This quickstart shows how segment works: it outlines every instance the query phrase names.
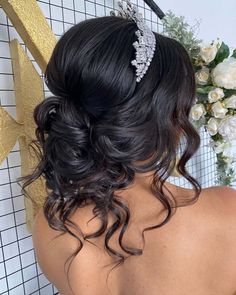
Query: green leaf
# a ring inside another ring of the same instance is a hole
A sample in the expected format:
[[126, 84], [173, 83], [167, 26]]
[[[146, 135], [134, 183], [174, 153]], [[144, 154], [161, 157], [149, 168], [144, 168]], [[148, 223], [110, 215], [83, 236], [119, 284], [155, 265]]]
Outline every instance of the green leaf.
[[225, 97], [229, 97], [233, 95], [236, 95], [236, 90], [230, 89], [226, 89], [224, 90], [225, 96]]
[[210, 137], [215, 141], [221, 141], [222, 142], [223, 141], [223, 137], [218, 133], [213, 136]]
[[215, 59], [212, 61], [207, 65], [210, 70], [211, 70], [215, 68], [217, 64], [215, 60]]
[[229, 56], [230, 52], [229, 48], [223, 41], [219, 49], [218, 50], [218, 51], [214, 60], [216, 65], [220, 63], [226, 58]]
[[198, 87], [196, 90], [198, 94], [207, 94], [212, 90], [216, 88], [217, 87], [211, 86], [201, 86], [203, 87]]
[[197, 71], [202, 69], [202, 66], [200, 65], [194, 65], [196, 64], [193, 65], [194, 67], [195, 72], [197, 72]]
[[201, 21], [197, 20], [193, 26], [191, 26], [188, 24], [183, 16], [177, 17], [173, 12], [169, 10], [166, 14], [164, 18], [162, 19], [163, 27], [163, 34], [180, 42], [185, 48], [188, 52], [192, 60], [193, 59], [197, 58], [200, 49], [200, 45], [202, 42], [202, 40], [197, 39], [198, 28]]
[[232, 57], [236, 58], [236, 49], [234, 49], [233, 53], [231, 57]]
[[205, 94], [206, 93], [204, 89], [199, 87], [199, 88], [196, 89], [197, 93], [200, 94]]

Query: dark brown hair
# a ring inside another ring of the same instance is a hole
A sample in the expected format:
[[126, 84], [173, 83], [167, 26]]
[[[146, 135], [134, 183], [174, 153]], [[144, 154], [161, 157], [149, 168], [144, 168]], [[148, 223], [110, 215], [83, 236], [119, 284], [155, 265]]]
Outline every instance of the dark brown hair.
[[[109, 254], [119, 260], [118, 264], [125, 261], [125, 256], [109, 246], [109, 241], [116, 230], [121, 227], [119, 238], [119, 246], [129, 255], [142, 255], [142, 249], [130, 248], [123, 244], [122, 239], [130, 219], [129, 207], [115, 196], [115, 190], [126, 189], [134, 181], [135, 173], [155, 171], [152, 186], [153, 195], [163, 204], [167, 212], [166, 218], [162, 223], [144, 230], [150, 230], [164, 225], [171, 218], [174, 207], [186, 205], [197, 200], [201, 190], [199, 183], [186, 171], [185, 165], [197, 150], [200, 142], [199, 136], [189, 120], [189, 114], [195, 98], [195, 81], [193, 68], [188, 54], [181, 44], [174, 40], [156, 33], [156, 47], [154, 56], [147, 72], [140, 83], [136, 82], [135, 69], [130, 63], [135, 57], [135, 50], [132, 44], [136, 39], [137, 26], [133, 21], [113, 16], [106, 16], [86, 20], [71, 27], [58, 41], [47, 66], [45, 74], [45, 82], [52, 94], [37, 106], [34, 111], [34, 118], [37, 125], [35, 145], [41, 150], [39, 163], [34, 173], [24, 178], [23, 190], [40, 176], [45, 178], [47, 188], [51, 190], [45, 201], [44, 212], [50, 226], [54, 229], [77, 236], [68, 229], [69, 218], [76, 209], [86, 205], [88, 201], [94, 203], [93, 216], [101, 220], [101, 228], [89, 236], [84, 236], [85, 241], [105, 233], [105, 246]], [[191, 183], [196, 193], [194, 199], [186, 200], [181, 204], [174, 203], [163, 191], [164, 183], [173, 170], [176, 157], [177, 144], [180, 134], [187, 142], [177, 167], [178, 172]], [[108, 228], [108, 214], [115, 216], [115, 222]], [[77, 237], [80, 244], [75, 257], [83, 245], [82, 240]], [[134, 165], [139, 161], [148, 160], [142, 165]]]

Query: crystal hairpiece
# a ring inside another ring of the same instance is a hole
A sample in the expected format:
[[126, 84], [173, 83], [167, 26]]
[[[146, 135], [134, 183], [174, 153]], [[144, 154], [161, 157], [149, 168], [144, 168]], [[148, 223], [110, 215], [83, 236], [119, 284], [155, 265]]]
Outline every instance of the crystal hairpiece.
[[[155, 50], [156, 43], [156, 39], [154, 34], [144, 21], [141, 13], [139, 13], [137, 7], [128, 0], [124, 0], [122, 1], [118, 1], [118, 4], [122, 11], [118, 11], [118, 16], [125, 18], [130, 19], [136, 22], [138, 29], [135, 33], [139, 40], [132, 43], [136, 50], [136, 58], [130, 62], [131, 64], [136, 67], [136, 81], [139, 83], [147, 71], [153, 57]], [[111, 11], [111, 15], [115, 16], [115, 12]]]

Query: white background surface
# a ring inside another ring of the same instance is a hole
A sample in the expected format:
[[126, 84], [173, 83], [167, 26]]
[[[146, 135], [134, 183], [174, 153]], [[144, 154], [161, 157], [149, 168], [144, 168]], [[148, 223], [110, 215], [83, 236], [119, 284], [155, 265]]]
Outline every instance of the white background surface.
[[197, 19], [201, 20], [199, 35], [200, 39], [202, 39], [206, 42], [210, 42], [214, 39], [219, 38], [221, 39], [230, 46], [236, 48], [236, 0], [200, 0], [196, 1], [182, 0], [156, 0], [155, 2], [159, 5], [161, 9], [165, 12], [170, 9], [178, 16], [182, 15], [186, 17], [187, 22], [191, 25]]

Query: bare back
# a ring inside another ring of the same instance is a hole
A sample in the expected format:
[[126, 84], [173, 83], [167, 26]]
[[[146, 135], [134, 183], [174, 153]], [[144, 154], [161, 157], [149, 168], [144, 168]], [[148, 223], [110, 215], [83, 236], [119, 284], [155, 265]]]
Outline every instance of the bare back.
[[[131, 259], [123, 269], [122, 284], [121, 282], [122, 290], [120, 294], [125, 295], [157, 294], [180, 295], [186, 294], [207, 295], [220, 295], [233, 294], [236, 289], [236, 236], [234, 242], [230, 234], [230, 221], [231, 211], [224, 202], [224, 193], [218, 198], [218, 191], [212, 189], [210, 190], [205, 190], [196, 204], [187, 207], [179, 208], [169, 223], [159, 229], [147, 232], [145, 236], [147, 246], [143, 255], [137, 259]], [[236, 215], [232, 222], [232, 235], [236, 233], [235, 223]], [[134, 279], [126, 279], [130, 277]]]
[[[202, 191], [198, 201], [193, 205], [178, 208], [175, 214], [167, 224], [160, 228], [145, 232], [145, 247], [142, 255], [128, 258], [123, 265], [119, 266], [110, 273], [108, 281], [108, 290], [106, 283], [107, 274], [111, 267], [103, 267], [113, 261], [103, 248], [103, 238], [90, 240], [99, 246], [99, 248], [85, 242], [83, 248], [73, 261], [70, 272], [70, 282], [76, 295], [147, 295], [232, 295], [236, 294], [236, 191], [226, 187], [213, 187]], [[62, 295], [71, 295], [63, 269], [66, 258], [76, 249], [78, 244], [75, 239], [66, 234], [47, 244], [59, 233], [49, 228], [41, 212], [38, 216], [34, 226], [33, 239], [38, 261], [43, 271], [50, 281], [56, 285]], [[149, 226], [158, 224], [160, 220], [154, 219], [155, 204], [156, 200], [153, 200], [153, 205], [149, 202], [146, 209], [146, 218], [135, 219], [128, 228], [124, 237], [124, 244], [129, 246], [142, 248], [141, 230]], [[98, 224], [90, 222], [87, 226], [86, 222], [93, 216], [90, 208], [74, 215], [72, 219], [87, 233], [94, 232]], [[117, 245], [118, 232], [111, 241], [110, 246], [123, 253]], [[187, 190], [181, 189], [184, 195]]]

